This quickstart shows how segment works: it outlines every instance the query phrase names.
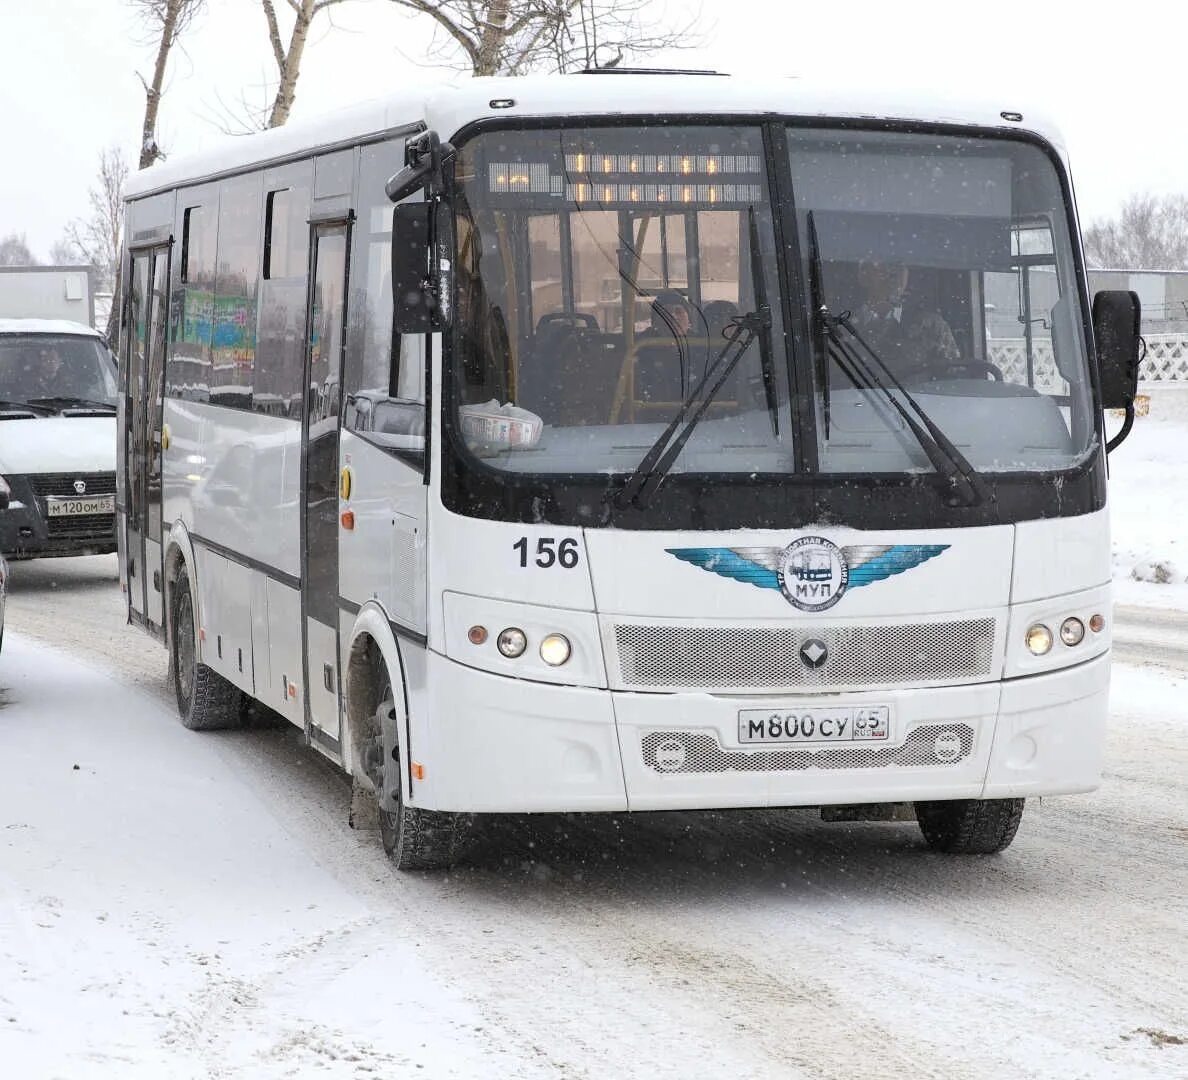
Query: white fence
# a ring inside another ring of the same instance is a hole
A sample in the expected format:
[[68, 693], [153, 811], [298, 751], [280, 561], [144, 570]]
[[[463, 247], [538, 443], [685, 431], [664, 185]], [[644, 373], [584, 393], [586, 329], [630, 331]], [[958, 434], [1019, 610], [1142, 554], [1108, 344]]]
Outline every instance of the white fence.
[[[1188, 334], [1145, 334], [1147, 353], [1140, 367], [1140, 382], [1145, 384], [1156, 383], [1164, 384], [1173, 383], [1188, 385]], [[1024, 339], [994, 339], [989, 344], [989, 358], [1003, 373], [1006, 381], [1026, 384], [1026, 344]], [[1033, 352], [1036, 389], [1050, 393], [1066, 393], [1067, 385], [1056, 369], [1050, 339], [1038, 338], [1033, 342]]]

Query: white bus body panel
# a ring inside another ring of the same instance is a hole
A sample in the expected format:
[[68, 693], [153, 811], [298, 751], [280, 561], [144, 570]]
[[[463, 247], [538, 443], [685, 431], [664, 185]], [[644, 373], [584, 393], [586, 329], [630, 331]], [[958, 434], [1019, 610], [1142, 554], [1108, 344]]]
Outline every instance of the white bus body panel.
[[1111, 545], [1108, 510], [1104, 509], [1082, 516], [1019, 523], [1015, 527], [1015, 554], [1010, 601], [1015, 604], [1061, 595], [1108, 583], [1111, 578]]
[[[1011, 526], [958, 529], [866, 532], [813, 525], [794, 530], [713, 532], [634, 532], [588, 529], [585, 535], [599, 614], [694, 619], [769, 620], [814, 625], [822, 620], [846, 620], [959, 613], [1006, 606], [1009, 596], [1014, 533]], [[796, 609], [778, 589], [760, 588], [704, 569], [671, 555], [670, 550], [711, 548], [784, 550], [792, 541], [805, 536], [819, 536], [843, 548], [858, 545], [944, 545], [947, 549], [912, 569], [861, 588], [851, 586], [834, 606], [819, 615]]]
[[304, 726], [304, 693], [302, 687], [301, 599], [299, 591], [273, 579], [267, 579], [265, 589], [267, 598], [269, 681], [267, 695], [263, 700], [297, 726]]
[[[466, 519], [437, 510], [444, 527], [431, 548], [431, 578], [453, 587], [434, 590], [425, 698], [412, 694], [414, 754], [427, 771], [413, 798], [417, 804], [445, 810], [502, 811], [790, 806], [1049, 794], [1091, 790], [1100, 779], [1102, 734], [1107, 712], [1109, 628], [1072, 650], [1058, 642], [1049, 656], [1034, 658], [1023, 645], [1027, 626], [1044, 619], [1056, 634], [1063, 617], [1109, 614], [1108, 547], [1094, 536], [1104, 528], [1100, 515], [981, 528], [862, 533], [829, 527], [723, 533], [668, 533], [570, 529]], [[804, 635], [911, 623], [945, 625], [962, 620], [993, 620], [993, 654], [977, 677], [866, 684], [702, 687], [628, 685], [617, 649], [616, 626], [769, 628]], [[780, 591], [721, 576], [671, 555], [671, 548], [783, 548], [801, 536], [823, 536], [841, 547], [917, 543], [946, 549], [901, 573], [847, 590], [833, 607], [816, 613], [797, 610]], [[743, 759], [797, 748], [739, 742], [739, 710], [789, 708], [808, 702], [818, 706], [885, 705], [894, 717], [891, 750], [904, 752], [900, 758], [818, 756], [829, 747], [800, 748], [790, 764], [757, 767]], [[663, 771], [644, 752], [645, 739], [671, 732], [700, 738], [721, 761], [702, 770]], [[580, 564], [572, 569], [534, 565], [538, 540], [579, 537]], [[543, 634], [562, 631], [574, 643], [574, 669], [548, 669], [535, 653]], [[492, 644], [506, 624], [525, 629], [530, 646], [518, 661], [501, 657]], [[960, 729], [963, 751], [951, 761], [937, 739]], [[477, 624], [490, 632], [484, 646], [471, 645], [466, 631]], [[1044, 595], [1011, 605], [1012, 594], [1033, 595], [1046, 574], [1050, 587]], [[521, 566], [520, 539], [528, 538], [528, 566]], [[1063, 563], [1055, 553], [1067, 545], [1071, 553]]]
[[298, 500], [301, 455], [299, 423], [262, 414], [166, 398], [163, 418], [169, 433], [169, 445], [163, 456], [165, 521], [182, 521], [198, 541], [209, 541], [296, 578], [300, 576], [300, 520]]
[[354, 529], [339, 529], [340, 596], [360, 606], [372, 599], [378, 602], [389, 618], [417, 633], [426, 633], [426, 591], [428, 536], [426, 520], [427, 491], [421, 471], [344, 429], [341, 436], [341, 465], [351, 473], [350, 500], [340, 500], [340, 508], [354, 511]]

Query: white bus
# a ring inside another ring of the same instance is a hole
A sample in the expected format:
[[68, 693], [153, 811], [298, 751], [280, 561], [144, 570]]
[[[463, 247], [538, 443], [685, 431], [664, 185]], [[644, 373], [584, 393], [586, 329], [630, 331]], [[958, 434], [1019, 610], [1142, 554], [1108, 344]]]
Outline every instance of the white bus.
[[854, 817], [912, 803], [927, 844], [948, 852], [996, 852], [1011, 842], [1027, 796], [1090, 791], [1100, 779], [1109, 669], [1110, 562], [1103, 407], [1128, 408], [1135, 391], [1139, 305], [1131, 293], [1088, 294], [1066, 159], [1055, 130], [1028, 112], [813, 90], [798, 81], [759, 83], [708, 74], [593, 73], [566, 77], [477, 80], [234, 141], [223, 153], [153, 168], [134, 177], [127, 197], [120, 534], [130, 619], [167, 641], [183, 723], [201, 730], [238, 723], [246, 695], [281, 713], [354, 779], [360, 801], [375, 793], [384, 845], [403, 869], [450, 863], [481, 813], [807, 806]]

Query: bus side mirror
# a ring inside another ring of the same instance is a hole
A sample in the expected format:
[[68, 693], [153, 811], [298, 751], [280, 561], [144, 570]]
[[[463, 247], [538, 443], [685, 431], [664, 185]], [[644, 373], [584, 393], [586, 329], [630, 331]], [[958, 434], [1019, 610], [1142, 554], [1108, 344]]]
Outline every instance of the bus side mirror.
[[1141, 303], [1137, 293], [1123, 290], [1099, 291], [1094, 297], [1092, 314], [1101, 384], [1103, 407], [1107, 409], [1129, 409], [1137, 395], [1141, 339], [1140, 335]]
[[451, 287], [450, 260], [438, 241], [439, 231], [437, 221], [440, 211], [436, 202], [403, 203], [394, 208], [392, 226], [391, 271], [395, 325], [397, 333], [422, 333], [443, 329], [448, 323], [448, 307]]

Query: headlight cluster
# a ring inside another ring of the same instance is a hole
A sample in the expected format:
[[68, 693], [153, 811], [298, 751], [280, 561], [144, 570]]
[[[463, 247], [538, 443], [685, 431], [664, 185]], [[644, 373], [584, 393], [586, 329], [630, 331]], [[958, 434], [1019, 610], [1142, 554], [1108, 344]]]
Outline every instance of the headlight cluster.
[[[550, 633], [542, 638], [539, 645], [539, 654], [542, 661], [552, 667], [558, 667], [567, 663], [573, 653], [569, 639], [560, 633]], [[496, 647], [500, 654], [509, 659], [517, 659], [525, 653], [529, 643], [527, 634], [519, 627], [508, 627], [499, 632], [495, 640]], [[483, 645], [488, 639], [489, 635], [487, 629], [479, 624], [468, 629], [467, 637], [472, 644], [478, 646]]]
[[[1044, 656], [1052, 650], [1057, 639], [1066, 647], [1075, 648], [1086, 639], [1086, 621], [1077, 616], [1070, 616], [1061, 621], [1057, 635], [1044, 623], [1036, 623], [1031, 625], [1025, 633], [1025, 643], [1029, 652], [1036, 656]], [[1087, 620], [1088, 628], [1094, 635], [1105, 629], [1105, 617], [1099, 613], [1095, 613]]]

